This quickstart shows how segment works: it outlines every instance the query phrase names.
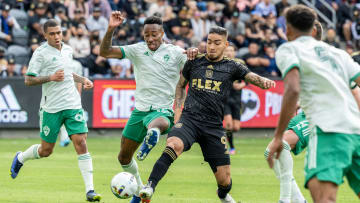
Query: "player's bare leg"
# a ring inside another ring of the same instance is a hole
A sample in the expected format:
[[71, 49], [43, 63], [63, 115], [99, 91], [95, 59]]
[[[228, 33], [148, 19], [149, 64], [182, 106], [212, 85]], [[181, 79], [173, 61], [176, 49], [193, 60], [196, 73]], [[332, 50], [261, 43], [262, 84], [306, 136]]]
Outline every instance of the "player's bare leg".
[[143, 142], [137, 155], [138, 160], [143, 161], [146, 157], [159, 141], [160, 135], [168, 129], [170, 125], [169, 121], [163, 117], [159, 117], [150, 122], [150, 123], [147, 127], [147, 134], [145, 137]]
[[236, 203], [234, 199], [230, 196], [229, 191], [231, 190], [232, 186], [231, 176], [230, 171], [230, 165], [226, 165], [222, 166], [217, 166], [216, 168], [216, 172], [214, 173], [218, 186], [217, 192], [218, 196], [223, 203]]
[[310, 179], [308, 183], [308, 187], [311, 193], [312, 198], [314, 202], [315, 203], [335, 203], [336, 201], [336, 195], [338, 188], [339, 187], [335, 184], [331, 182], [320, 181], [315, 177], [311, 179]]
[[140, 196], [142, 200], [142, 202], [150, 202], [150, 200], [152, 196], [159, 181], [164, 177], [170, 166], [176, 159], [180, 156], [184, 149], [184, 144], [182, 140], [180, 138], [176, 137], [171, 137], [167, 139], [167, 145], [164, 151], [161, 156], [157, 161], [154, 166], [149, 178], [147, 185], [144, 186], [140, 191]]
[[71, 139], [73, 143], [75, 150], [78, 155], [78, 165], [84, 181], [85, 185], [85, 189], [87, 201], [93, 202], [96, 201], [100, 201], [101, 197], [102, 196], [94, 192], [93, 175], [93, 168], [92, 159], [90, 154], [88, 151], [86, 141], [87, 136], [86, 132], [81, 134], [77, 134], [71, 135]]

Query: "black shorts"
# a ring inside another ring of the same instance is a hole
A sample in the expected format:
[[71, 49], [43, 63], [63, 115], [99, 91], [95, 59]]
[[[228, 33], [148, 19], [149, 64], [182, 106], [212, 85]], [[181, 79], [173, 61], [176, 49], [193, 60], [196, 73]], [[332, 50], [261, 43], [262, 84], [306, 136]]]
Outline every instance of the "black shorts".
[[199, 143], [203, 154], [204, 160], [209, 163], [213, 171], [216, 172], [216, 167], [219, 166], [230, 165], [230, 159], [227, 148], [226, 136], [224, 130], [222, 126], [209, 127], [209, 125], [205, 126], [202, 122], [195, 120], [190, 116], [183, 114], [178, 122], [172, 129], [168, 134], [168, 138], [173, 137], [178, 137], [183, 141], [184, 145], [184, 151], [188, 151], [195, 142]]
[[241, 120], [241, 113], [240, 115], [241, 108], [241, 104], [240, 100], [239, 102], [232, 101], [228, 101], [225, 105], [224, 112], [225, 117], [227, 115], [232, 115], [232, 118], [235, 120]]

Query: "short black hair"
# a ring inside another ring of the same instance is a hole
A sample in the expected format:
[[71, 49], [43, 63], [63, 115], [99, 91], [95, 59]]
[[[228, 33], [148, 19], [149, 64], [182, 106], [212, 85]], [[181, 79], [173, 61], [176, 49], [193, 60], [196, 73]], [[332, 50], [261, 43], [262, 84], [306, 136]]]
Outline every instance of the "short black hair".
[[225, 36], [227, 39], [228, 34], [227, 30], [225, 28], [218, 26], [213, 26], [215, 27], [211, 27], [209, 33], [210, 34], [216, 34]]
[[144, 22], [144, 25], [149, 24], [157, 24], [161, 26], [163, 26], [163, 22], [161, 18], [162, 17], [154, 16], [149, 16], [151, 17], [146, 18]]
[[302, 32], [308, 32], [313, 29], [314, 23], [316, 19], [317, 21], [317, 16], [316, 12], [312, 9], [306, 6], [302, 5], [294, 5], [289, 8], [286, 12], [285, 16], [287, 23], [291, 25], [299, 31]]
[[44, 32], [46, 33], [48, 28], [51, 27], [61, 26], [60, 25], [60, 24], [57, 20], [53, 19], [50, 19], [48, 20], [44, 23], [43, 28]]

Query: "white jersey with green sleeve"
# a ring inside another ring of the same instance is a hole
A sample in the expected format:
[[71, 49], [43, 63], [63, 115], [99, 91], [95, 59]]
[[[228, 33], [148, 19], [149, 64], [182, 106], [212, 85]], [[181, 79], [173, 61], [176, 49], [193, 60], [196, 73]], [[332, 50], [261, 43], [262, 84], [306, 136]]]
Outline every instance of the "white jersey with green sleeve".
[[295, 67], [299, 67], [300, 77], [300, 84], [301, 88], [300, 95], [300, 104], [310, 123], [311, 127], [318, 126], [325, 132], [332, 132], [350, 134], [360, 134], [360, 113], [357, 105], [350, 88], [350, 83], [360, 76], [360, 66], [344, 51], [317, 40], [309, 36], [302, 36], [293, 41], [282, 44], [276, 52], [276, 62], [284, 77], [285, 77], [289, 70]]
[[175, 95], [175, 89], [180, 77], [180, 72], [184, 65], [187, 59], [187, 55], [183, 54], [184, 50], [177, 46], [170, 44], [162, 43], [156, 51], [151, 51], [145, 42], [141, 42], [139, 43], [120, 47], [122, 51], [123, 57], [130, 59], [134, 66], [134, 72], [136, 84], [135, 99], [135, 107], [140, 111], [148, 111], [151, 109], [172, 109]]
[[82, 108], [80, 95], [76, 89], [72, 73], [75, 72], [72, 63], [73, 58], [72, 55], [73, 51], [71, 47], [63, 43], [61, 51], [51, 46], [47, 43], [45, 43], [37, 48], [34, 53], [30, 61], [28, 70], [26, 75], [33, 76], [49, 76], [53, 74], [58, 70], [63, 69], [64, 71], [64, 81], [58, 82], [53, 81], [42, 84], [42, 100], [40, 106], [43, 110], [49, 113], [55, 113], [63, 110], [70, 109], [80, 109]]

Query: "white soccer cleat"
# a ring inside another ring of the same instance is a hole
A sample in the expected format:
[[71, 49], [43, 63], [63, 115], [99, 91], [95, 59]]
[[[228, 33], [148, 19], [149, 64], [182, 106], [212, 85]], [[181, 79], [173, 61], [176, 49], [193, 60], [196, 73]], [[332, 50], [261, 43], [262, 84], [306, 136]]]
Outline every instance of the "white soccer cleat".
[[236, 203], [236, 201], [232, 198], [230, 194], [227, 194], [225, 198], [221, 199], [220, 199], [222, 203]]
[[144, 202], [150, 202], [152, 196], [154, 192], [153, 188], [149, 185], [151, 184], [148, 184], [144, 186], [140, 191], [139, 195], [143, 203]]

